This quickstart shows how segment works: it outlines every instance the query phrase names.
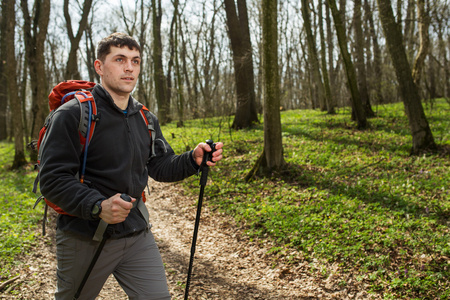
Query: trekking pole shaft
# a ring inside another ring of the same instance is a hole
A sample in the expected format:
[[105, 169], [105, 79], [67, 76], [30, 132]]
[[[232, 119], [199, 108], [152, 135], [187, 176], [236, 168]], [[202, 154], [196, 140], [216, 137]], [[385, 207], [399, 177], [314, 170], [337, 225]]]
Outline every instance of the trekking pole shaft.
[[197, 210], [193, 238], [191, 248], [191, 252], [188, 271], [186, 286], [184, 300], [188, 299], [190, 283], [191, 279], [192, 270], [196, 247], [196, 243], [198, 234], [199, 225], [201, 213], [202, 203], [204, 191], [204, 185], [202, 185], [200, 191]]
[[107, 238], [104, 237], [101, 242], [95, 253], [94, 257], [93, 257], [89, 266], [82, 280], [76, 293], [73, 298], [73, 300], [74, 300], [78, 299], [84, 286], [85, 285], [90, 274], [95, 265], [96, 261], [97, 261], [100, 254], [101, 253], [107, 239]]
[[[108, 238], [104, 231], [103, 234], [102, 232], [103, 237], [94, 255], [86, 272], [80, 284], [78, 289], [73, 298], [73, 300], [77, 300], [79, 297], [83, 288], [86, 283], [88, 278], [94, 267], [99, 257], [106, 242]], [[131, 202], [132, 200], [130, 196], [126, 194], [121, 194], [120, 199], [121, 197], [124, 201]], [[106, 230], [107, 226], [103, 229]]]
[[204, 190], [207, 183], [207, 180], [209, 168], [207, 164], [208, 161], [212, 161], [212, 154], [215, 150], [215, 145], [212, 140], [207, 140], [206, 142], [211, 148], [211, 152], [204, 152], [202, 162], [200, 166], [201, 173], [200, 182], [200, 190], [197, 208], [196, 218], [195, 223], [192, 243], [191, 248], [191, 252], [188, 270], [188, 272], [185, 291], [184, 300], [188, 299], [192, 270], [195, 253], [196, 245], [197, 238], [202, 206]]
[[204, 188], [206, 186], [207, 182], [207, 180], [209, 168], [206, 164], [202, 169], [202, 171], [200, 179], [200, 186]]
[[42, 225], [42, 233], [44, 237], [46, 234], [46, 226], [48, 211], [48, 206], [49, 205], [45, 204], [43, 220]]

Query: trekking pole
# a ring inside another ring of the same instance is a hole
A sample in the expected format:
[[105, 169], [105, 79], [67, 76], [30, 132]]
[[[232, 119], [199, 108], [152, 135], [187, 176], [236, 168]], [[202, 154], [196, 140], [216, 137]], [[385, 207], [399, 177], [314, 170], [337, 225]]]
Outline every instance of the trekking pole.
[[[105, 234], [103, 234], [103, 237], [95, 253], [87, 270], [78, 288], [78, 289], [73, 298], [73, 300], [77, 300], [79, 297], [83, 288], [86, 283], [88, 278], [94, 267], [99, 257], [106, 242], [107, 238]], [[120, 198], [121, 197], [124, 201], [131, 202], [131, 198], [129, 195], [125, 194], [121, 194]], [[106, 226], [105, 229], [106, 231]]]
[[185, 291], [184, 300], [188, 300], [189, 289], [194, 258], [198, 231], [200, 219], [202, 205], [204, 190], [205, 186], [206, 186], [209, 167], [206, 163], [208, 160], [212, 162], [212, 154], [215, 150], [215, 145], [212, 140], [207, 140], [206, 143], [211, 147], [212, 151], [210, 152], [204, 152], [203, 159], [200, 168], [201, 172], [200, 185], [200, 190], [197, 208], [196, 218], [195, 223], [193, 236], [191, 248], [191, 252], [188, 271], [186, 286]]

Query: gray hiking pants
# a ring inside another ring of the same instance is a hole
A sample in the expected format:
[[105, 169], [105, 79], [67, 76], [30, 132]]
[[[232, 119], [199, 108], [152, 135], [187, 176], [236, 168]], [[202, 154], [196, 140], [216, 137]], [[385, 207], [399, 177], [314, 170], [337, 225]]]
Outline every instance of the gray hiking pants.
[[[79, 298], [81, 300], [92, 300], [96, 298], [110, 274], [112, 273], [130, 299], [137, 300], [141, 299], [150, 300], [162, 299], [166, 300], [171, 299], [167, 284], [163, 263], [152, 233], [148, 231], [131, 237], [107, 240], [103, 249], [85, 285]], [[56, 238], [57, 248], [57, 288], [55, 295], [55, 300], [71, 300], [75, 294], [98, 247], [99, 243], [86, 238], [80, 238], [79, 236], [57, 230]]]

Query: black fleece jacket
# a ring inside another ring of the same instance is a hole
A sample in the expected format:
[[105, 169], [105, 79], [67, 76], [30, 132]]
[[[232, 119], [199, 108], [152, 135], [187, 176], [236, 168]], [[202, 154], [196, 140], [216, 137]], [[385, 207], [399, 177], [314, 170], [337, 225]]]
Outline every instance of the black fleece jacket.
[[[127, 114], [116, 106], [108, 92], [99, 84], [94, 87], [93, 93], [97, 106], [98, 120], [90, 143], [88, 147], [85, 176], [85, 183], [81, 183], [77, 178], [81, 165], [82, 148], [78, 128], [80, 120], [80, 108], [77, 100], [72, 100], [63, 105], [53, 114], [47, 133], [41, 144], [40, 190], [45, 198], [60, 207], [70, 215], [60, 215], [56, 226], [63, 231], [68, 231], [92, 238], [99, 222], [91, 217], [91, 211], [95, 201], [108, 198], [117, 193], [126, 193], [136, 198], [140, 198], [150, 176], [157, 181], [169, 182], [181, 180], [196, 173], [198, 169], [189, 151], [177, 156], [162, 134], [157, 117], [151, 114], [155, 130], [154, 155], [151, 155], [151, 141], [149, 132], [139, 112], [143, 105], [130, 97]], [[111, 238], [118, 238], [146, 229], [146, 222], [137, 208], [133, 208], [124, 222], [108, 226], [108, 232]]]

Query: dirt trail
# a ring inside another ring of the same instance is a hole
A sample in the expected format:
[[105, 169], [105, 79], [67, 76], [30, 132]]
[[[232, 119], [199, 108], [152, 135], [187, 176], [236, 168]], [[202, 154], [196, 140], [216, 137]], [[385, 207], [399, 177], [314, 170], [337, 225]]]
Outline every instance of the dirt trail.
[[[212, 212], [206, 205], [203, 206], [189, 295], [191, 299], [240, 299], [244, 300], [259, 299], [376, 299], [365, 292], [365, 287], [353, 279], [351, 275], [337, 275], [333, 271], [327, 279], [323, 280], [311, 273], [308, 263], [303, 261], [292, 265], [276, 258], [268, 252], [270, 245], [250, 241], [242, 231], [234, 225], [233, 219], [223, 214]], [[182, 192], [180, 185], [150, 181], [151, 191], [147, 204], [153, 226], [152, 230], [159, 246], [165, 264], [169, 287], [173, 299], [183, 299], [196, 211], [196, 199], [181, 196]], [[24, 258], [24, 264], [17, 267], [21, 275], [12, 285], [12, 291], [0, 293], [0, 299], [52, 299], [52, 294], [55, 288], [55, 268], [54, 229], [48, 235], [39, 239], [34, 254]], [[113, 277], [110, 277], [97, 299], [112, 300], [128, 299]]]

